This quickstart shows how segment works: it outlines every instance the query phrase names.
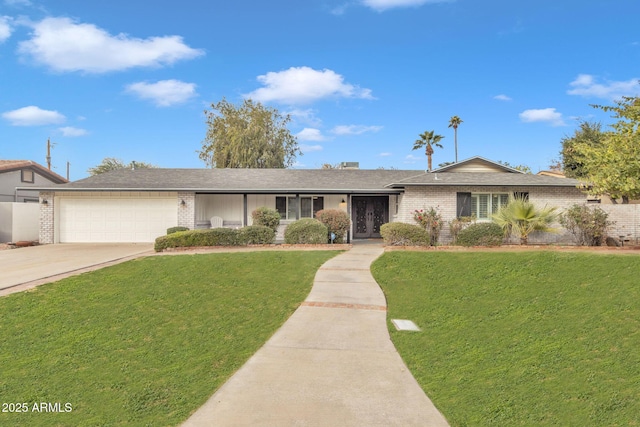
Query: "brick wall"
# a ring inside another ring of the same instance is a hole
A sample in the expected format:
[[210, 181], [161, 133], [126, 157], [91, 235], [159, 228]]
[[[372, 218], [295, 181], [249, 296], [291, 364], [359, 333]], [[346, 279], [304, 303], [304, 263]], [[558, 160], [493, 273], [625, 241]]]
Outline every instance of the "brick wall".
[[[40, 192], [40, 214], [39, 219], [40, 223], [39, 232], [39, 244], [54, 244], [54, 209], [55, 205], [54, 194], [50, 192]], [[47, 204], [42, 203], [46, 199]]]
[[[182, 226], [191, 229], [195, 229], [195, 193], [191, 192], [178, 192], [177, 198], [178, 212], [178, 226]], [[181, 203], [183, 200], [185, 203], [183, 206]]]
[[624, 205], [620, 204], [616, 205], [608, 204], [600, 204], [595, 205], [609, 214], [608, 220], [615, 222], [609, 229], [609, 236], [619, 238], [620, 236], [624, 236], [625, 240], [629, 240], [633, 244], [640, 244], [640, 204], [628, 204]]
[[[578, 188], [568, 187], [493, 187], [471, 186], [443, 187], [427, 186], [418, 186], [414, 187], [407, 187], [404, 194], [400, 199], [398, 216], [394, 220], [414, 224], [413, 210], [434, 207], [439, 211], [445, 223], [440, 238], [440, 243], [449, 243], [451, 239], [447, 223], [456, 217], [457, 192], [481, 193], [501, 193], [528, 192], [530, 201], [541, 207], [546, 205], [559, 208], [559, 210], [566, 208], [576, 203], [582, 203], [586, 202], [586, 197]], [[549, 233], [533, 233], [529, 238], [530, 243], [570, 243], [571, 237], [563, 228], [560, 233], [555, 234]], [[560, 229], [559, 224], [554, 225]]]

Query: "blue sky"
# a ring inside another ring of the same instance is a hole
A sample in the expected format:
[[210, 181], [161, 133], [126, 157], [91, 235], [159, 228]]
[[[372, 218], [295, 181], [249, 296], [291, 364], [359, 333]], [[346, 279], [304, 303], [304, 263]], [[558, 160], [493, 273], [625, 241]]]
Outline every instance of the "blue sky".
[[87, 169], [109, 157], [153, 163], [161, 167], [204, 168], [197, 152], [205, 135], [204, 109], [224, 97], [237, 104], [247, 96], [292, 115], [291, 128], [305, 154], [297, 159], [296, 168], [317, 168], [326, 162], [359, 161], [361, 168], [425, 169], [425, 153], [410, 149], [420, 133], [430, 129], [444, 136], [442, 149], [436, 149], [433, 165], [454, 160], [454, 135], [447, 122], [455, 114], [464, 121], [458, 131], [459, 160], [476, 155], [513, 164], [527, 164], [537, 173], [558, 157], [561, 137], [572, 134], [580, 118], [611, 123], [609, 115], [593, 108], [589, 104], [610, 104], [620, 95], [640, 96], [640, 3], [636, 0], [541, 0], [533, 2], [506, 0], [388, 0], [156, 1], [0, 0], [0, 158], [33, 160], [45, 165], [47, 137], [56, 144], [52, 152], [54, 170], [64, 176], [69, 161], [72, 180], [87, 177]]

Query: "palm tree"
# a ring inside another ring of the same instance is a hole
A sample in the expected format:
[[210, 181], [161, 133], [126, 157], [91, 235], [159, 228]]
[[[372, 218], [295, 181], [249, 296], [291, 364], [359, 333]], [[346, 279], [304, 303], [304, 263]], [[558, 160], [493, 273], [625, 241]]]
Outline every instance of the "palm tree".
[[438, 142], [444, 138], [442, 135], [435, 135], [433, 131], [426, 131], [419, 135], [420, 139], [416, 140], [414, 144], [413, 149], [414, 150], [425, 147], [425, 152], [428, 159], [428, 170], [431, 171], [432, 169], [432, 156], [434, 152], [433, 147], [434, 146], [441, 148], [444, 147]]
[[453, 127], [454, 131], [455, 156], [455, 161], [457, 164], [458, 160], [457, 139], [457, 129], [459, 125], [464, 122], [457, 116], [452, 116], [450, 119], [448, 128], [449, 127]]
[[528, 245], [528, 235], [534, 231], [553, 232], [557, 232], [557, 229], [550, 227], [557, 217], [556, 207], [546, 207], [539, 209], [523, 195], [519, 195], [514, 197], [512, 195], [508, 204], [502, 206], [497, 213], [492, 216], [494, 222], [502, 227], [507, 237], [514, 233], [520, 236], [520, 245]]

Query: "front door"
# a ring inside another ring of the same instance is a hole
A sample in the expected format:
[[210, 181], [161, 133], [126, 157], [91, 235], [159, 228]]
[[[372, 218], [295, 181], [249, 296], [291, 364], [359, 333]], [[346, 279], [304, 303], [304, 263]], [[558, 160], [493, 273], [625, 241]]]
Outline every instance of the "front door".
[[380, 226], [388, 221], [388, 197], [378, 196], [370, 196], [364, 197], [354, 196], [352, 199], [352, 218], [354, 229], [354, 238], [380, 238]]

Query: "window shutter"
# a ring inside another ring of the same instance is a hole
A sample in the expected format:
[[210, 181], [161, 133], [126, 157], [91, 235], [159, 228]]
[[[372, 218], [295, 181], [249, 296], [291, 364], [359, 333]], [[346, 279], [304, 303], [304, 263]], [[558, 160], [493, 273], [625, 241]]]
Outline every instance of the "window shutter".
[[313, 217], [315, 218], [316, 213], [319, 211], [324, 209], [324, 198], [321, 196], [318, 197], [313, 199]]
[[471, 193], [458, 192], [457, 195], [457, 210], [456, 208], [457, 217], [471, 216]]

